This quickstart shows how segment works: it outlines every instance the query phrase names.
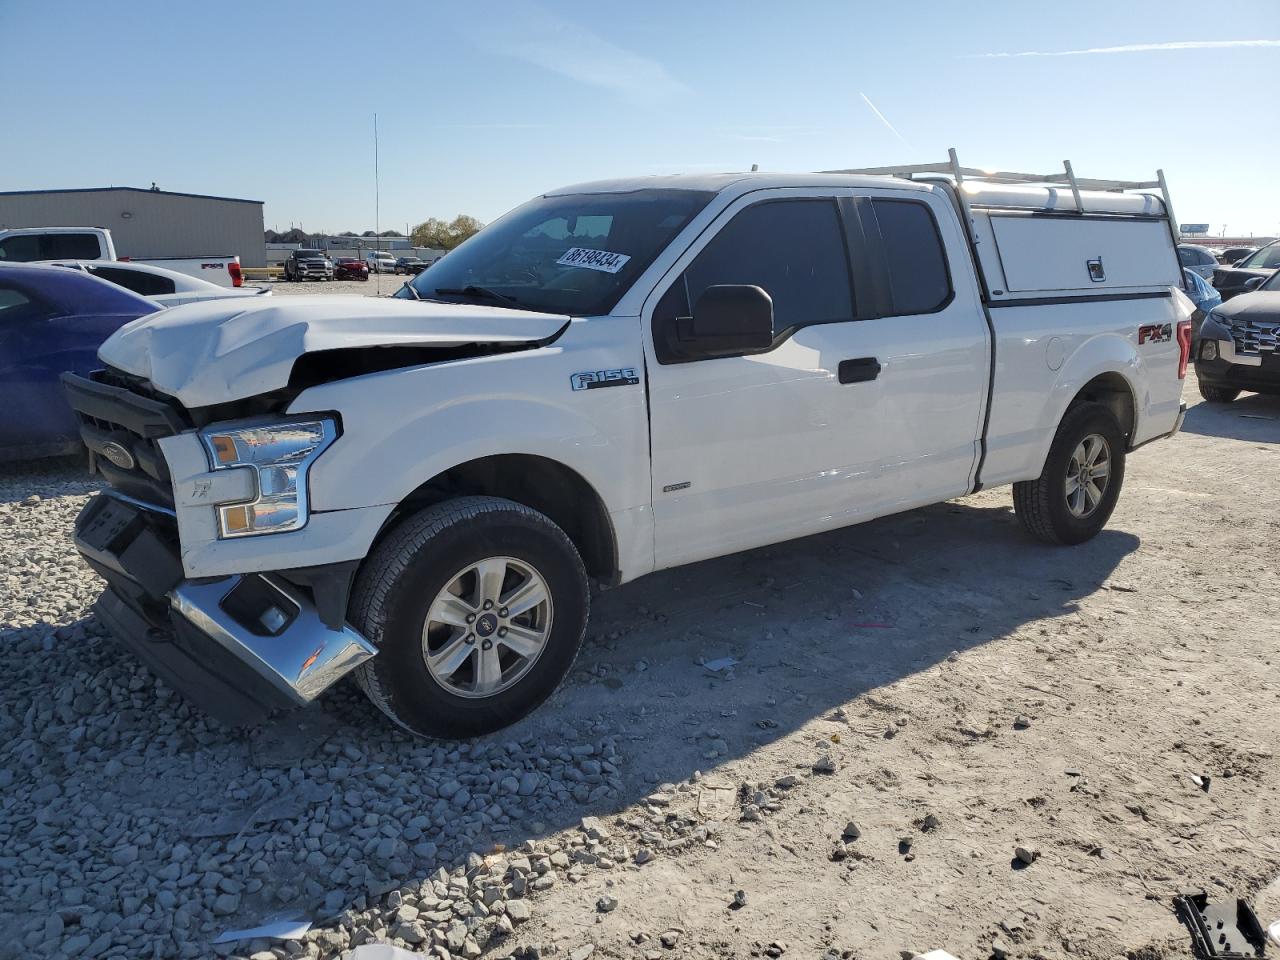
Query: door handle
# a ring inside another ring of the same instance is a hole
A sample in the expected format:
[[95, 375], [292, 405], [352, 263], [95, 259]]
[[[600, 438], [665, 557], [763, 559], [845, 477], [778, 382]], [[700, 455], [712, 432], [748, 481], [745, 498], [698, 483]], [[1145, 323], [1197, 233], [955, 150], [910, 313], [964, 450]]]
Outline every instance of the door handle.
[[871, 381], [876, 379], [881, 371], [881, 365], [875, 357], [864, 357], [840, 361], [838, 368], [838, 382], [844, 384]]

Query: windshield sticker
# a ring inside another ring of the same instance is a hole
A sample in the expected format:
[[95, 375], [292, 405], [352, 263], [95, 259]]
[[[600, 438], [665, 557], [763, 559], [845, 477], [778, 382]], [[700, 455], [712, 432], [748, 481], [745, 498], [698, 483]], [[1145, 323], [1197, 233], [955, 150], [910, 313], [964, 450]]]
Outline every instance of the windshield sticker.
[[556, 262], [560, 265], [584, 268], [614, 274], [620, 271], [631, 258], [629, 255], [588, 248], [573, 247], [566, 251]]

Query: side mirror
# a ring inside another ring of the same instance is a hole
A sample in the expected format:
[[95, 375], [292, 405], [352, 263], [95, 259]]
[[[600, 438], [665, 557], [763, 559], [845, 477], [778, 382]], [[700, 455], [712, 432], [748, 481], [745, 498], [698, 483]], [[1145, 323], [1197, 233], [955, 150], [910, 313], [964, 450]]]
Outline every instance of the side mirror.
[[1261, 277], [1254, 277], [1247, 280], [1244, 285], [1243, 290], [1246, 292], [1255, 290], [1265, 282], [1267, 278]]
[[713, 356], [768, 348], [773, 343], [773, 303], [768, 293], [758, 286], [725, 284], [707, 287], [694, 304], [690, 331], [692, 342], [688, 347], [699, 356]]

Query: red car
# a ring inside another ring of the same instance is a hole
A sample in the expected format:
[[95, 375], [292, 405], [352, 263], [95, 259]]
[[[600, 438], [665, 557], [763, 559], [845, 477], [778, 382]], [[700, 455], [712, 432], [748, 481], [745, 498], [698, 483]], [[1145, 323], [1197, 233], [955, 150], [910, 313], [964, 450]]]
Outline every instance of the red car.
[[369, 273], [368, 266], [360, 259], [348, 257], [343, 257], [336, 260], [334, 264], [334, 280], [340, 280], [355, 279], [368, 281]]

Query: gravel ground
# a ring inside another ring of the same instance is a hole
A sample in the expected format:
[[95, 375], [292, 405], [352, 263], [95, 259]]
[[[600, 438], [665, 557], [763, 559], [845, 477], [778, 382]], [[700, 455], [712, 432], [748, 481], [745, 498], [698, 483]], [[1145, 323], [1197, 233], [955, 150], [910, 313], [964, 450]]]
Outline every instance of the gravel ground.
[[[251, 732], [226, 731], [192, 711], [104, 636], [90, 609], [100, 586], [69, 546], [71, 521], [94, 486], [65, 461], [23, 465], [0, 472], [0, 537], [6, 558], [0, 615], [0, 925], [0, 957], [337, 957], [359, 943], [384, 940], [438, 957], [678, 958], [776, 956], [897, 958], [899, 950], [946, 949], [959, 957], [1188, 957], [1168, 899], [1187, 886], [1254, 898], [1265, 922], [1280, 916], [1277, 623], [1280, 400], [1249, 396], [1229, 407], [1193, 406], [1183, 435], [1134, 454], [1117, 514], [1104, 534], [1077, 549], [1043, 548], [1022, 536], [1003, 489], [784, 545], [655, 575], [598, 597], [586, 645], [570, 680], [534, 717], [495, 737], [467, 743], [418, 743], [399, 732], [345, 684], [316, 707]], [[283, 915], [316, 923], [304, 940], [210, 945], [217, 933]]]

